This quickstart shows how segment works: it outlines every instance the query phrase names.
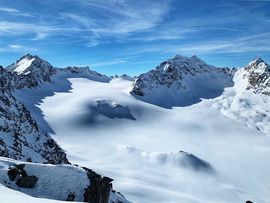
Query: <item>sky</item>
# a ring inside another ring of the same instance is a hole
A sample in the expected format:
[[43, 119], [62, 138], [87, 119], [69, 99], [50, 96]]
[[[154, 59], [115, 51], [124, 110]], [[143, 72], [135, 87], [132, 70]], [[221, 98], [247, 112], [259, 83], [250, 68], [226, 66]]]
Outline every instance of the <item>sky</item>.
[[123, 74], [138, 75], [156, 67], [163, 61], [178, 54], [186, 56], [196, 55], [212, 65], [221, 66], [238, 67], [243, 66], [256, 57], [262, 57], [265, 61], [270, 63], [270, 0], [188, 0], [47, 0], [0, 0], [0, 64], [6, 66], [14, 62], [23, 55], [27, 53], [40, 56], [55, 66], [62, 67], [71, 65], [80, 66], [89, 65], [91, 69], [108, 75]]

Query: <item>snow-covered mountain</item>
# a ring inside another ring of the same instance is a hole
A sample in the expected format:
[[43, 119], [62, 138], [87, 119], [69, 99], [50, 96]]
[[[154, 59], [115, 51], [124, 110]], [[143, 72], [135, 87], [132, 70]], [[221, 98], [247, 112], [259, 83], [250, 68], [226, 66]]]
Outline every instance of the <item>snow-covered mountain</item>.
[[[253, 89], [254, 93], [261, 93], [266, 95], [270, 95], [270, 66], [260, 58], [256, 58], [254, 61], [250, 62], [244, 70], [244, 76], [243, 74], [242, 80], [247, 80], [248, 84], [247, 90], [248, 89]], [[242, 81], [237, 81], [237, 83], [240, 83]]]
[[40, 84], [46, 82], [51, 82], [51, 76], [56, 73], [56, 72], [55, 68], [46, 61], [42, 59], [37, 56], [33, 56], [29, 54], [26, 55], [22, 57], [14, 63], [8, 66], [7, 69], [8, 70], [14, 73], [14, 82], [15, 88], [20, 89], [25, 87], [30, 88], [36, 87]]
[[13, 81], [15, 88], [20, 89], [25, 87], [30, 88], [36, 87], [40, 84], [48, 82], [52, 82], [52, 78], [56, 75], [63, 74], [67, 77], [86, 77], [92, 80], [96, 80], [102, 82], [109, 82], [110, 78], [109, 77], [96, 72], [91, 70], [88, 66], [84, 67], [77, 67], [71, 66], [64, 68], [58, 68], [54, 67], [46, 61], [37, 56], [34, 56], [30, 54], [26, 54], [14, 63], [8, 66], [7, 68], [10, 72], [14, 73], [14, 81]]
[[122, 79], [132, 81], [134, 81], [135, 77], [130, 76], [126, 74], [124, 74], [120, 75], [121, 76], [117, 75], [110, 77], [113, 79]]
[[270, 133], [270, 115], [269, 111], [270, 107], [270, 69], [269, 65], [260, 58], [258, 58], [253, 61], [249, 63], [246, 67], [238, 69], [235, 74], [234, 79], [234, 86], [230, 88], [227, 88], [223, 95], [215, 99], [214, 107], [220, 109], [223, 114], [240, 122], [250, 127], [254, 127], [257, 129], [266, 133]]
[[[144, 203], [184, 202], [189, 203], [212, 202], [243, 202], [250, 200], [257, 202], [268, 203], [270, 199], [268, 188], [270, 187], [269, 158], [270, 154], [269, 139], [270, 127], [269, 65], [261, 59], [256, 59], [243, 68], [236, 69], [218, 68], [207, 64], [196, 56], [189, 57], [177, 56], [162, 63], [155, 69], [141, 75], [133, 80], [129, 76], [109, 77], [98, 73], [86, 67], [69, 67], [61, 69], [53, 67], [37, 56], [32, 56], [28, 54], [6, 69], [1, 68], [0, 119], [0, 147], [1, 156], [9, 157], [17, 160], [0, 157], [0, 199], [6, 198], [11, 202], [47, 202], [45, 198], [54, 199], [49, 202], [59, 202], [59, 200], [94, 201], [85, 198], [97, 197], [103, 203], [107, 202], [112, 203], [128, 202], [125, 197], [111, 188], [111, 180], [98, 174], [103, 174], [114, 179], [114, 187], [125, 195], [130, 201]], [[60, 153], [56, 153], [46, 144], [48, 139], [57, 146]], [[88, 167], [84, 168], [69, 164], [53, 165], [41, 163], [68, 163], [66, 161]], [[30, 189], [21, 187], [23, 184], [35, 186]], [[16, 175], [14, 180], [10, 178], [14, 171]], [[31, 159], [34, 163], [23, 162]]]
[[36, 122], [31, 115], [31, 114], [23, 104], [17, 101], [13, 94], [14, 88], [12, 84], [13, 80], [13, 75], [9, 72], [1, 67], [0, 68], [0, 79], [1, 83], [0, 102], [0, 110], [1, 114], [0, 121], [0, 155], [6, 157], [22, 160], [26, 160], [35, 162], [46, 163], [60, 164], [61, 163], [68, 163], [65, 153], [47, 133], [40, 131], [38, 126]]
[[139, 99], [147, 102], [165, 107], [180, 106], [186, 106], [198, 102], [203, 98], [213, 98], [218, 96], [223, 92], [224, 88], [233, 85], [232, 81], [234, 70], [227, 68], [217, 68], [207, 64], [196, 56], [186, 57], [177, 54], [175, 57], [163, 62], [153, 70], [139, 76], [134, 83], [130, 93]]
[[[110, 178], [102, 176], [87, 168], [77, 168], [74, 166], [61, 166], [57, 167], [45, 165], [41, 163], [60, 164], [70, 164], [64, 151], [48, 133], [47, 129], [43, 126], [40, 118], [44, 116], [41, 111], [37, 111], [37, 106], [47, 94], [54, 95], [54, 91], [61, 91], [66, 88], [64, 84], [69, 84], [68, 78], [74, 78], [81, 77], [100, 82], [108, 83], [111, 79], [106, 76], [90, 70], [89, 67], [69, 67], [61, 69], [53, 67], [46, 61], [38, 57], [27, 54], [21, 58], [15, 63], [6, 68], [0, 67], [0, 110], [1, 116], [0, 121], [0, 169], [4, 172], [0, 182], [6, 186], [37, 197], [44, 197], [59, 200], [72, 200], [103, 203], [112, 202], [116, 203], [121, 202], [125, 203], [128, 202], [121, 194], [113, 190]], [[29, 164], [30, 172], [38, 176], [28, 176], [25, 171], [18, 173], [16, 180], [16, 184], [7, 180], [4, 176], [4, 174], [12, 169], [21, 170], [20, 168], [16, 168], [17, 164], [25, 166]], [[54, 86], [55, 83], [56, 88], [48, 89], [45, 88], [45, 94], [38, 94], [26, 95], [32, 89], [35, 91], [46, 86]], [[40, 181], [37, 181], [38, 186], [30, 190], [23, 188], [28, 186], [35, 179]], [[32, 164], [16, 162], [12, 159], [30, 162], [35, 162]], [[85, 177], [80, 180], [80, 170], [85, 171]], [[65, 174], [65, 179], [60, 177], [56, 177], [57, 174]], [[56, 83], [61, 81], [62, 85], [58, 88]], [[13, 158], [6, 161], [2, 157]], [[72, 178], [80, 181], [75, 184]], [[88, 183], [83, 185], [84, 181]], [[8, 168], [10, 170], [4, 171]]]

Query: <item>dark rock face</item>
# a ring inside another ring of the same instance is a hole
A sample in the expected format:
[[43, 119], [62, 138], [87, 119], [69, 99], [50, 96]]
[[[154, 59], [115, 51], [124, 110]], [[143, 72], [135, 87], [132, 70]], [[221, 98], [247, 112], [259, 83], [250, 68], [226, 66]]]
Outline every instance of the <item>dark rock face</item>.
[[18, 187], [29, 188], [33, 188], [38, 180], [39, 179], [35, 176], [22, 176], [16, 181], [16, 185], [20, 186]]
[[[69, 163], [63, 150], [59, 147], [55, 141], [51, 139], [49, 135], [45, 133], [40, 131], [36, 122], [27, 109], [23, 104], [17, 101], [13, 94], [13, 90], [17, 87], [14, 87], [14, 74], [0, 67], [0, 156], [12, 158], [18, 160], [30, 160], [34, 162], [41, 162], [56, 164], [65, 163]], [[29, 151], [26, 155], [25, 151]]]
[[14, 181], [19, 174], [19, 170], [16, 168], [13, 168], [9, 169], [7, 174], [8, 174], [10, 180], [13, 181]]
[[86, 168], [82, 168], [87, 172], [87, 175], [90, 181], [90, 185], [89, 187], [85, 189], [84, 197], [84, 201], [86, 202], [93, 203], [108, 203], [111, 189], [112, 189], [112, 179], [107, 177], [103, 177], [90, 169]]

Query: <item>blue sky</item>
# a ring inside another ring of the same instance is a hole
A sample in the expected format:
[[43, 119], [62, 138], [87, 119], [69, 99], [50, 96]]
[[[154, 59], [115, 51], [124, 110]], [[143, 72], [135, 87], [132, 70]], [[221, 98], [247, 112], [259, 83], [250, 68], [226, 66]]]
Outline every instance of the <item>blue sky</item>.
[[81, 66], [88, 65], [95, 70], [110, 75], [126, 73], [133, 75], [137, 75], [157, 66], [160, 62], [177, 54], [181, 54], [186, 56], [197, 55], [208, 63], [218, 66], [243, 66], [255, 57], [260, 56], [270, 63], [270, 0], [251, 0], [241, 1], [217, 0], [115, 0], [0, 0], [0, 64], [5, 66], [11, 63], [26, 53], [36, 54], [50, 62], [53, 66], [64, 67], [70, 65], [76, 65]]

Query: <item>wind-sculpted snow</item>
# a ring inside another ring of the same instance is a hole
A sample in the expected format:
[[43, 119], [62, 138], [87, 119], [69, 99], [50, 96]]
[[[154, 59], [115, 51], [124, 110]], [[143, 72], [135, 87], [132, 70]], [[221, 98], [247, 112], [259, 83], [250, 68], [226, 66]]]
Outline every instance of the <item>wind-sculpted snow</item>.
[[167, 108], [171, 108], [173, 106], [188, 106], [192, 104], [197, 103], [203, 98], [213, 98], [219, 96], [223, 92], [225, 87], [233, 86], [232, 78], [234, 71], [228, 68], [218, 68], [209, 65], [194, 55], [190, 58], [177, 55], [177, 56], [162, 63], [153, 70], [139, 76], [134, 83], [130, 93], [138, 99]]
[[214, 171], [211, 165], [207, 162], [199, 158], [192, 154], [183, 151], [173, 152], [147, 152], [133, 147], [125, 146], [124, 147], [120, 147], [120, 149], [130, 154], [132, 159], [132, 156], [137, 156], [140, 158], [156, 162], [162, 164], [160, 165], [170, 164], [174, 166], [181, 167], [189, 169], [196, 171], [209, 172], [214, 172]]

